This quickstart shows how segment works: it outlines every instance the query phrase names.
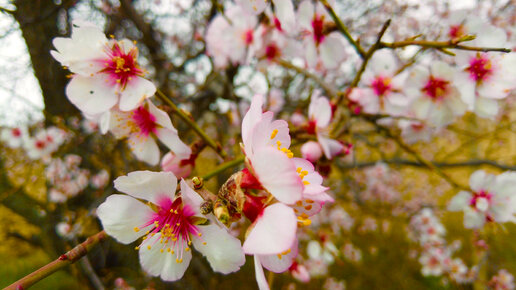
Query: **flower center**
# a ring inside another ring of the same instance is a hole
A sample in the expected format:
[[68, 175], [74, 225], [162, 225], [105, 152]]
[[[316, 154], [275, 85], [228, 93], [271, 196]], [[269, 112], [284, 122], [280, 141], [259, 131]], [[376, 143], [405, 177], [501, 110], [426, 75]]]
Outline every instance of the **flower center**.
[[247, 30], [244, 34], [244, 41], [246, 45], [250, 45], [253, 41], [254, 37], [253, 35], [253, 31], [254, 30], [251, 29]]
[[492, 75], [493, 71], [492, 64], [490, 60], [486, 54], [482, 54], [477, 53], [476, 56], [470, 59], [469, 67], [465, 70], [469, 72], [470, 76], [474, 81], [479, 82], [485, 81], [485, 80]]
[[39, 140], [35, 142], [35, 146], [36, 148], [42, 150], [40, 149], [44, 149], [46, 145], [44, 141], [40, 140]]
[[426, 85], [423, 87], [422, 91], [429, 97], [435, 101], [437, 100], [441, 100], [445, 97], [449, 90], [449, 81], [447, 81], [443, 79], [434, 77], [435, 76], [430, 76]]
[[145, 136], [149, 136], [150, 133], [156, 133], [157, 124], [156, 123], [156, 117], [149, 112], [144, 106], [141, 106], [132, 112], [132, 119], [137, 127], [138, 127], [140, 132]]
[[132, 80], [133, 77], [138, 76], [143, 76], [144, 72], [139, 66], [137, 62], [137, 54], [138, 52], [136, 47], [132, 48], [128, 53], [125, 53], [118, 43], [114, 43], [110, 50], [108, 53], [109, 59], [105, 60], [105, 68], [99, 72], [107, 73], [115, 83], [119, 84], [122, 90], [126, 87], [127, 83]]
[[18, 128], [13, 128], [12, 131], [12, 135], [15, 137], [20, 137], [21, 135], [21, 130]]
[[392, 88], [391, 83], [391, 78], [379, 76], [373, 80], [371, 84], [371, 86], [377, 96], [383, 96], [390, 92]]
[[490, 193], [483, 190], [479, 191], [481, 192], [475, 192], [469, 203], [471, 207], [485, 210], [488, 205], [489, 205], [493, 195]]
[[316, 45], [318, 45], [324, 40], [325, 36], [323, 33], [324, 27], [324, 16], [322, 15], [315, 15], [312, 21], [313, 33], [313, 35]]
[[277, 17], [275, 17], [274, 20], [274, 24], [277, 30], [279, 31], [283, 31], [281, 24], [281, 23]]
[[455, 39], [461, 37], [465, 35], [465, 30], [463, 25], [461, 24], [457, 25], [452, 25], [449, 30], [448, 34], [451, 39]]
[[197, 236], [200, 240], [202, 235], [195, 223], [194, 210], [189, 206], [183, 204], [181, 196], [173, 200], [167, 197], [159, 201], [159, 207], [148, 222], [140, 227], [135, 227], [133, 231], [137, 232], [142, 228], [152, 226], [151, 230], [147, 231], [142, 243], [134, 249], [138, 250], [142, 246], [146, 246], [149, 251], [159, 240], [150, 243], [148, 238], [153, 236], [158, 233], [161, 234], [159, 241], [160, 251], [162, 253], [166, 253], [176, 254], [176, 263], [182, 263], [184, 251], [190, 251], [190, 247], [192, 243], [192, 236]]
[[271, 60], [279, 56], [280, 55], [280, 51], [276, 45], [277, 44], [271, 43], [266, 47], [265, 54], [267, 58], [267, 59]]

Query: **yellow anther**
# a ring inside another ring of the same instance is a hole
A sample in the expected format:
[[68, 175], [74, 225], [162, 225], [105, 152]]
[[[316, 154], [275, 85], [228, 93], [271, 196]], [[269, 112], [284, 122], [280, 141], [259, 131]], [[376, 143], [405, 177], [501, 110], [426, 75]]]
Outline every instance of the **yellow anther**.
[[151, 251], [151, 246], [150, 245], [147, 247], [149, 251], [150, 249]]
[[203, 241], [203, 245], [206, 245], [208, 243], [204, 242]]
[[172, 250], [169, 248], [167, 248], [167, 252], [170, 252]]
[[160, 249], [160, 252], [163, 253], [164, 251], [164, 249]]
[[271, 134], [270, 138], [271, 140], [275, 138], [278, 132], [278, 129], [274, 129]]
[[311, 183], [307, 182], [309, 181], [303, 180], [303, 184], [305, 185], [309, 185]]
[[145, 236], [142, 238], [143, 240], [147, 239], [147, 236]]
[[186, 246], [185, 251], [189, 252], [187, 251], [190, 251], [190, 249], [191, 248], [187, 247]]
[[138, 250], [141, 248], [138, 246], [137, 246], [133, 249]]
[[174, 209], [170, 209], [170, 213], [174, 213]]
[[291, 152], [287, 153], [287, 155], [288, 158], [293, 158], [294, 156], [295, 155]]
[[308, 171], [304, 170], [306, 171], [302, 171], [301, 174], [305, 176], [308, 175]]
[[188, 245], [191, 245], [193, 243], [190, 241], [188, 241]]
[[176, 223], [176, 226], [180, 226], [180, 223]]
[[174, 254], [175, 253], [172, 249], [171, 252], [171, 254]]
[[134, 227], [134, 231], [137, 232], [139, 231], [139, 228], [138, 227]]
[[301, 173], [302, 169], [301, 167], [298, 167], [296, 170], [297, 173]]
[[202, 233], [199, 232], [198, 235], [200, 238], [202, 235]]
[[282, 260], [280, 259], [282, 259], [282, 255], [281, 254], [277, 254], [278, 259]]

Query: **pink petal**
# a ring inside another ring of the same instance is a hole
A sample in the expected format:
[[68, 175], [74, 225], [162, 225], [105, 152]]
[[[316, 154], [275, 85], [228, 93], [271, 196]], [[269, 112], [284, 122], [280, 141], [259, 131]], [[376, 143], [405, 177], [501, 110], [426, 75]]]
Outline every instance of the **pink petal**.
[[246, 254], [259, 254], [264, 255], [281, 253], [289, 249], [296, 237], [297, 221], [296, 217], [292, 208], [280, 203], [276, 203], [264, 209], [262, 216], [258, 217], [245, 242], [244, 241], [243, 249]]
[[164, 197], [172, 199], [174, 198], [177, 185], [177, 179], [173, 173], [167, 172], [136, 171], [135, 171], [130, 173], [126, 176], [118, 177], [114, 182], [114, 186], [117, 190], [128, 194], [134, 197], [150, 201], [156, 204]]
[[286, 156], [286, 154], [272, 147], [265, 147], [259, 149], [254, 155], [251, 160], [252, 166], [257, 178], [265, 189], [266, 189], [281, 202], [288, 204], [292, 204], [301, 199], [303, 188], [302, 182], [296, 171], [296, 168], [292, 160]]

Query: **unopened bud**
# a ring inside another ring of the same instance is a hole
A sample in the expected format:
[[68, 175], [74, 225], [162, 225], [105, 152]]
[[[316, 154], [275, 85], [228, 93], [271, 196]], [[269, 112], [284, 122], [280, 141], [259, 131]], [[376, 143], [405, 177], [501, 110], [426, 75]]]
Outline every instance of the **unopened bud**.
[[203, 179], [200, 177], [196, 177], [198, 176], [194, 177], [193, 176], [192, 181], [195, 190], [201, 189], [204, 185]]

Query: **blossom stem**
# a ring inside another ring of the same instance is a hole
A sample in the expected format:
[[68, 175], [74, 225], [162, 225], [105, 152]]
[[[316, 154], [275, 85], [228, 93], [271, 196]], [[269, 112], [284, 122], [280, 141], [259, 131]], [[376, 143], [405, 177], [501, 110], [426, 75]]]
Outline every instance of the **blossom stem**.
[[333, 19], [339, 30], [345, 37], [355, 49], [359, 55], [363, 58], [365, 57], [366, 53], [364, 50], [357, 41], [355, 41], [349, 32], [347, 28], [340, 19], [335, 12], [331, 6], [327, 1], [328, 0], [320, 0], [320, 1], [325, 7]]
[[221, 145], [217, 143], [204, 132], [187, 114], [176, 106], [164, 93], [159, 90], [157, 90], [156, 94], [158, 97], [160, 99], [168, 105], [169, 105], [175, 114], [176, 114], [185, 122], [205, 141], [207, 145], [214, 149], [221, 157], [225, 158], [227, 155], [221, 146]]
[[405, 41], [393, 42], [392, 43], [382, 42], [380, 44], [380, 48], [392, 48], [390, 49], [400, 48], [412, 45], [414, 45], [426, 48], [443, 49], [455, 49], [473, 51], [477, 51], [486, 52], [490, 51], [507, 53], [511, 52], [511, 49], [505, 48], [483, 47], [478, 47], [462, 45], [458, 42], [450, 41], [438, 41], [416, 40], [403, 40]]
[[96, 245], [107, 237], [106, 233], [102, 231], [90, 237], [82, 243], [73, 248], [73, 249], [62, 255], [57, 259], [26, 276], [6, 287], [5, 290], [25, 289], [29, 287], [38, 282], [46, 277], [67, 266], [74, 263], [84, 256]]
[[203, 180], [207, 180], [220, 173], [227, 169], [234, 167], [244, 162], [245, 158], [245, 156], [243, 156], [227, 162], [226, 162], [218, 166], [217, 168], [203, 176], [202, 175]]
[[[361, 65], [355, 77], [349, 87], [349, 88], [353, 88], [357, 86], [367, 66], [369, 61], [377, 49], [378, 51], [379, 47], [380, 49], [381, 39], [385, 33], [391, 22], [391, 19], [388, 19], [384, 24], [381, 29], [379, 34], [378, 34], [376, 42], [371, 46], [363, 57], [363, 60]], [[336, 104], [338, 105], [343, 100], [344, 94], [341, 94], [337, 100]], [[350, 91], [352, 90], [348, 89], [348, 93], [352, 92]]]

